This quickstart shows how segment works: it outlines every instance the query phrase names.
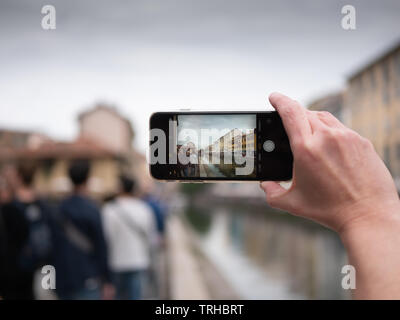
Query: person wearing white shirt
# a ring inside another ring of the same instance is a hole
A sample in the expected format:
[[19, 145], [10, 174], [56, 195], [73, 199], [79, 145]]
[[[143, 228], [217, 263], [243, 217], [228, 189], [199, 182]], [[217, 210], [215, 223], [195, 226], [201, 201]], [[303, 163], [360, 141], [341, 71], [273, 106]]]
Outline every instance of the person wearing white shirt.
[[116, 290], [116, 295], [118, 299], [134, 300], [141, 299], [143, 295], [143, 283], [151, 263], [151, 252], [156, 232], [154, 217], [150, 207], [143, 201], [133, 196], [134, 180], [126, 176], [120, 176], [121, 193], [116, 198], [116, 199], [105, 205], [102, 213], [106, 239], [108, 245], [109, 265], [113, 274]]

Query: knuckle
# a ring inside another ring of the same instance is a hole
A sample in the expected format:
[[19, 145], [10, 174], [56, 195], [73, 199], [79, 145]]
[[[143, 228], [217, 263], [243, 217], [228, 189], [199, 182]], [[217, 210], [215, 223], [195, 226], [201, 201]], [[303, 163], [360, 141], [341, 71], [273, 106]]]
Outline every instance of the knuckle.
[[359, 139], [359, 136], [354, 132], [350, 130], [341, 130], [343, 136], [342, 139], [344, 139], [346, 141], [355, 141]]
[[348, 129], [346, 131], [346, 135], [348, 142], [355, 143], [363, 143], [364, 138], [361, 136], [356, 132], [352, 130]]
[[331, 117], [333, 116], [330, 112], [326, 111], [319, 111], [319, 114], [323, 117]]
[[325, 130], [323, 130], [324, 138], [329, 142], [336, 142], [340, 140], [343, 136], [343, 134], [338, 130], [331, 128], [325, 128]]
[[328, 134], [328, 139], [329, 141], [334, 143], [337, 144], [347, 143], [353, 141], [355, 137], [354, 133], [350, 130], [344, 129], [330, 128]]
[[314, 145], [310, 142], [301, 142], [303, 143], [299, 143], [296, 147], [296, 153], [297, 157], [299, 160], [304, 159], [309, 159], [309, 158], [314, 156], [315, 154], [315, 149]]
[[322, 132], [323, 134], [323, 142], [332, 145], [337, 145], [337, 146], [354, 144], [363, 146], [365, 148], [374, 148], [372, 143], [367, 139], [361, 136], [356, 132], [352, 130], [348, 129], [337, 129], [333, 128], [333, 129], [330, 128]]
[[319, 113], [319, 117], [329, 121], [332, 122], [340, 121], [330, 112], [328, 111], [320, 111]]
[[365, 149], [374, 149], [373, 143], [368, 139], [364, 137], [360, 136], [360, 139], [361, 143]]
[[305, 142], [303, 145], [303, 151], [307, 154], [313, 154], [314, 152], [314, 147], [312, 143], [310, 142]]

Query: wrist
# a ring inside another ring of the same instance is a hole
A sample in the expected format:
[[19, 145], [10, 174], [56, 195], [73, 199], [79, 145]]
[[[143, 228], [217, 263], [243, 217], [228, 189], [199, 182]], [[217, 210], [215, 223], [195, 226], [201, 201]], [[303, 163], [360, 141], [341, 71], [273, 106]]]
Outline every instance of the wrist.
[[387, 205], [383, 207], [376, 208], [372, 215], [370, 211], [363, 212], [366, 214], [351, 220], [341, 228], [339, 235], [346, 249], [348, 256], [348, 263], [352, 265], [356, 270], [356, 289], [353, 293], [353, 297], [359, 299], [376, 299], [400, 297], [400, 283], [398, 279], [398, 272], [400, 265], [400, 258], [398, 255], [398, 249], [400, 246], [400, 205], [393, 202], [393, 205]]
[[352, 238], [352, 236], [367, 232], [372, 232], [379, 226], [392, 224], [396, 225], [400, 224], [400, 200], [397, 198], [390, 201], [377, 201], [373, 199], [365, 201], [361, 204], [356, 204], [347, 208], [339, 215], [343, 218], [341, 223], [336, 230], [340, 237], [344, 239]]

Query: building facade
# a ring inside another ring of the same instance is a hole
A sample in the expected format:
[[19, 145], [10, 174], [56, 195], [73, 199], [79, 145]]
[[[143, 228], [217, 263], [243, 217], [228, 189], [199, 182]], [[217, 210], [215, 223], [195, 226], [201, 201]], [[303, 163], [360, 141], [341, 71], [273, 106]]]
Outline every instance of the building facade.
[[331, 94], [320, 98], [311, 103], [308, 107], [309, 110], [316, 111], [328, 111], [333, 115], [339, 120], [344, 123], [348, 122], [345, 111], [343, 103], [343, 92], [336, 92], [338, 93]]
[[371, 63], [350, 77], [348, 81], [348, 87], [344, 97], [344, 105], [350, 116], [349, 123], [350, 127], [371, 141], [374, 145], [378, 153], [384, 161], [395, 179], [398, 189], [400, 189], [400, 44], [399, 44]]
[[42, 133], [30, 131], [10, 130], [4, 129], [0, 129], [0, 149], [17, 148], [26, 148], [33, 149], [38, 148], [41, 144], [49, 142], [51, 139]]
[[212, 153], [220, 153], [221, 157], [223, 156], [223, 153], [230, 153], [237, 152], [244, 153], [247, 151], [254, 153], [256, 144], [256, 135], [254, 134], [254, 130], [240, 130], [235, 128], [225, 134], [218, 139], [212, 144], [204, 148], [204, 152], [202, 149], [202, 152], [210, 157]]
[[67, 174], [69, 163], [75, 159], [86, 159], [90, 162], [91, 168], [89, 182], [89, 192], [95, 197], [100, 199], [116, 193], [118, 189], [118, 178], [121, 173], [128, 173], [136, 178], [140, 190], [149, 189], [152, 185], [145, 156], [136, 150], [133, 146], [133, 130], [129, 120], [120, 115], [116, 109], [101, 105], [79, 115], [80, 128], [78, 137], [72, 141], [61, 142], [52, 140], [43, 135], [33, 132], [25, 132], [5, 130], [0, 130], [0, 170], [8, 166], [21, 162], [27, 161], [34, 162], [38, 167], [34, 181], [35, 188], [40, 194], [52, 197], [62, 196], [71, 191], [72, 186]]
[[102, 105], [97, 105], [92, 109], [80, 114], [78, 118], [80, 126], [80, 137], [90, 140], [93, 140], [115, 152], [120, 153], [127, 153], [132, 149], [132, 145], [134, 133], [130, 121], [124, 117], [113, 107]]

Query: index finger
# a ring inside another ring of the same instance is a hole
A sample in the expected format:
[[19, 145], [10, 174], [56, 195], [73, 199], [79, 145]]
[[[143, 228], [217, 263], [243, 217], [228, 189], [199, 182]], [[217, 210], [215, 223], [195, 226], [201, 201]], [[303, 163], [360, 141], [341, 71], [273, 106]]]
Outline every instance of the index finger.
[[282, 94], [278, 93], [272, 93], [269, 97], [269, 101], [279, 114], [282, 120], [284, 126], [289, 138], [289, 140], [292, 146], [298, 142], [305, 139], [312, 134], [312, 131], [307, 116], [306, 109], [302, 107], [299, 103]]

